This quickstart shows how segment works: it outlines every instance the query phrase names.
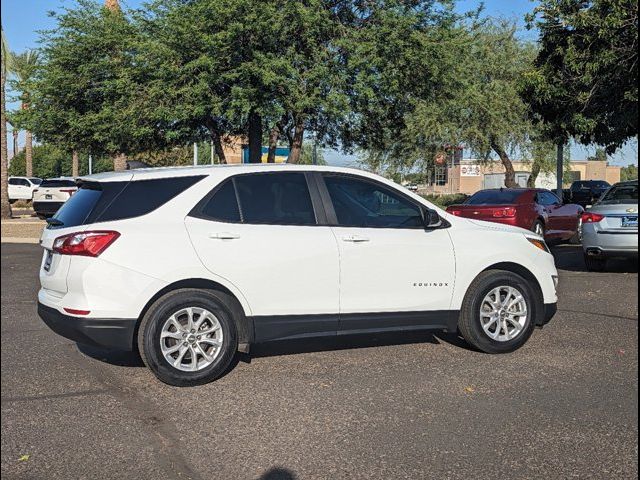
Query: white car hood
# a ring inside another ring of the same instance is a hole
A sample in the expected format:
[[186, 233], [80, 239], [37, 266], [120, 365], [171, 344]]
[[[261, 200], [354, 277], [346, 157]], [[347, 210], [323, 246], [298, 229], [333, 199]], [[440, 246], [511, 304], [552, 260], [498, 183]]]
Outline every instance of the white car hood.
[[488, 230], [499, 231], [509, 233], [521, 234], [528, 235], [534, 237], [538, 236], [536, 234], [524, 228], [507, 225], [485, 221], [470, 219], [466, 219], [470, 222], [478, 226]]

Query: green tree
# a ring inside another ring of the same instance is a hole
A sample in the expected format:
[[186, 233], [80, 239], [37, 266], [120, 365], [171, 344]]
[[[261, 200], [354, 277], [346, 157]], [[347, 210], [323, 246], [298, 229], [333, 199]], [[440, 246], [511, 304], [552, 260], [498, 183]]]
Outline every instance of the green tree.
[[[19, 98], [21, 110], [28, 110], [30, 106], [30, 102], [33, 79], [40, 63], [39, 54], [36, 50], [28, 50], [19, 54], [13, 54], [13, 70], [14, 78], [11, 82], [11, 86], [14, 91], [20, 92]], [[33, 136], [30, 129], [26, 129], [25, 134], [26, 175], [30, 177], [33, 175], [32, 155], [33, 145]], [[14, 123], [14, 130], [21, 125]]]
[[0, 99], [1, 103], [0, 107], [1, 111], [0, 125], [1, 129], [0, 164], [0, 214], [1, 218], [10, 218], [12, 213], [8, 197], [8, 156], [7, 133], [7, 123], [5, 97], [5, 90], [7, 75], [12, 69], [12, 55], [7, 43], [3, 28], [1, 30], [1, 60]]
[[594, 143], [604, 146], [607, 153], [612, 153], [628, 139], [638, 135], [638, 2], [634, 0], [543, 0], [528, 18], [530, 26], [540, 29], [540, 48], [533, 68], [525, 77], [524, 97], [531, 107], [537, 119], [545, 124], [547, 137], [555, 141], [565, 142], [573, 136], [584, 144]]
[[590, 161], [607, 161], [607, 156], [606, 152], [604, 148], [596, 148], [594, 155], [588, 157], [587, 160]]
[[28, 110], [19, 112], [21, 124], [31, 129], [39, 140], [57, 145], [66, 151], [87, 151], [97, 155], [105, 154], [121, 160], [124, 155], [156, 148], [163, 145], [163, 137], [150, 116], [144, 71], [138, 63], [139, 36], [128, 16], [117, 8], [109, 8], [89, 0], [79, 0], [77, 8], [66, 8], [56, 15], [57, 24], [54, 29], [44, 32], [41, 39], [44, 64], [38, 70], [32, 83], [31, 106]]
[[637, 180], [638, 178], [638, 166], [634, 164], [629, 164], [631, 165], [626, 166], [621, 169], [621, 181]]

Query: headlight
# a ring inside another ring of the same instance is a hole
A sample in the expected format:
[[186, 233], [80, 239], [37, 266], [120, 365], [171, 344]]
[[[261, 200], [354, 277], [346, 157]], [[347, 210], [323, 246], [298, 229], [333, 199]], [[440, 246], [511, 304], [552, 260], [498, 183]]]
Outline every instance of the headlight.
[[550, 251], [546, 243], [542, 240], [535, 238], [526, 237], [529, 242], [536, 247], [546, 252], [546, 253], [550, 253]]

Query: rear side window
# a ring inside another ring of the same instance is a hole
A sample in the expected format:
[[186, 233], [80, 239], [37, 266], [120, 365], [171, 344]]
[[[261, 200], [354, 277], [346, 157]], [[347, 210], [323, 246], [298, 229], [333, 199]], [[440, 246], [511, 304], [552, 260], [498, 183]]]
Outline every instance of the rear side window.
[[40, 187], [45, 188], [60, 188], [75, 187], [76, 185], [75, 181], [71, 180], [44, 180], [40, 185]]
[[215, 190], [211, 196], [205, 198], [200, 204], [196, 206], [192, 214], [198, 217], [225, 222], [240, 222], [248, 224], [289, 225], [317, 225], [316, 219], [307, 182], [304, 173], [282, 173], [278, 172], [241, 175], [235, 176], [228, 180]]
[[524, 192], [516, 190], [485, 190], [476, 193], [465, 202], [465, 204], [472, 205], [498, 205], [511, 204], [515, 203]]
[[214, 194], [202, 209], [201, 213], [206, 217], [224, 222], [231, 222], [236, 223], [241, 221], [241, 218], [233, 181], [228, 179]]
[[[79, 190], [59, 209], [54, 218], [63, 223], [55, 227], [63, 228], [99, 222], [120, 220], [145, 215], [158, 208], [202, 179], [205, 176], [190, 176], [125, 182], [88, 182], [81, 185]], [[48, 228], [55, 228], [51, 224]]]

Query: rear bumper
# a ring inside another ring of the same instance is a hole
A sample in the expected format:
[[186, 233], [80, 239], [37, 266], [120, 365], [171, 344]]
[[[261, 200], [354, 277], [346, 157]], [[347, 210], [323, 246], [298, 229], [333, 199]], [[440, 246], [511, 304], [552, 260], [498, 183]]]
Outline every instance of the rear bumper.
[[602, 230], [591, 224], [592, 225], [583, 225], [582, 236], [582, 240], [583, 250], [587, 253], [591, 254], [592, 252], [607, 255], [617, 255], [631, 256], [638, 253], [638, 231], [634, 229], [629, 231], [620, 229], [610, 230]]
[[65, 202], [59, 202], [37, 201], [33, 201], [33, 208], [36, 214], [47, 215], [51, 215], [55, 214], [58, 210]]
[[136, 319], [111, 319], [81, 318], [64, 314], [55, 309], [38, 302], [38, 314], [47, 326], [56, 333], [66, 338], [82, 344], [106, 348], [130, 351], [133, 349], [133, 342], [136, 323]]

